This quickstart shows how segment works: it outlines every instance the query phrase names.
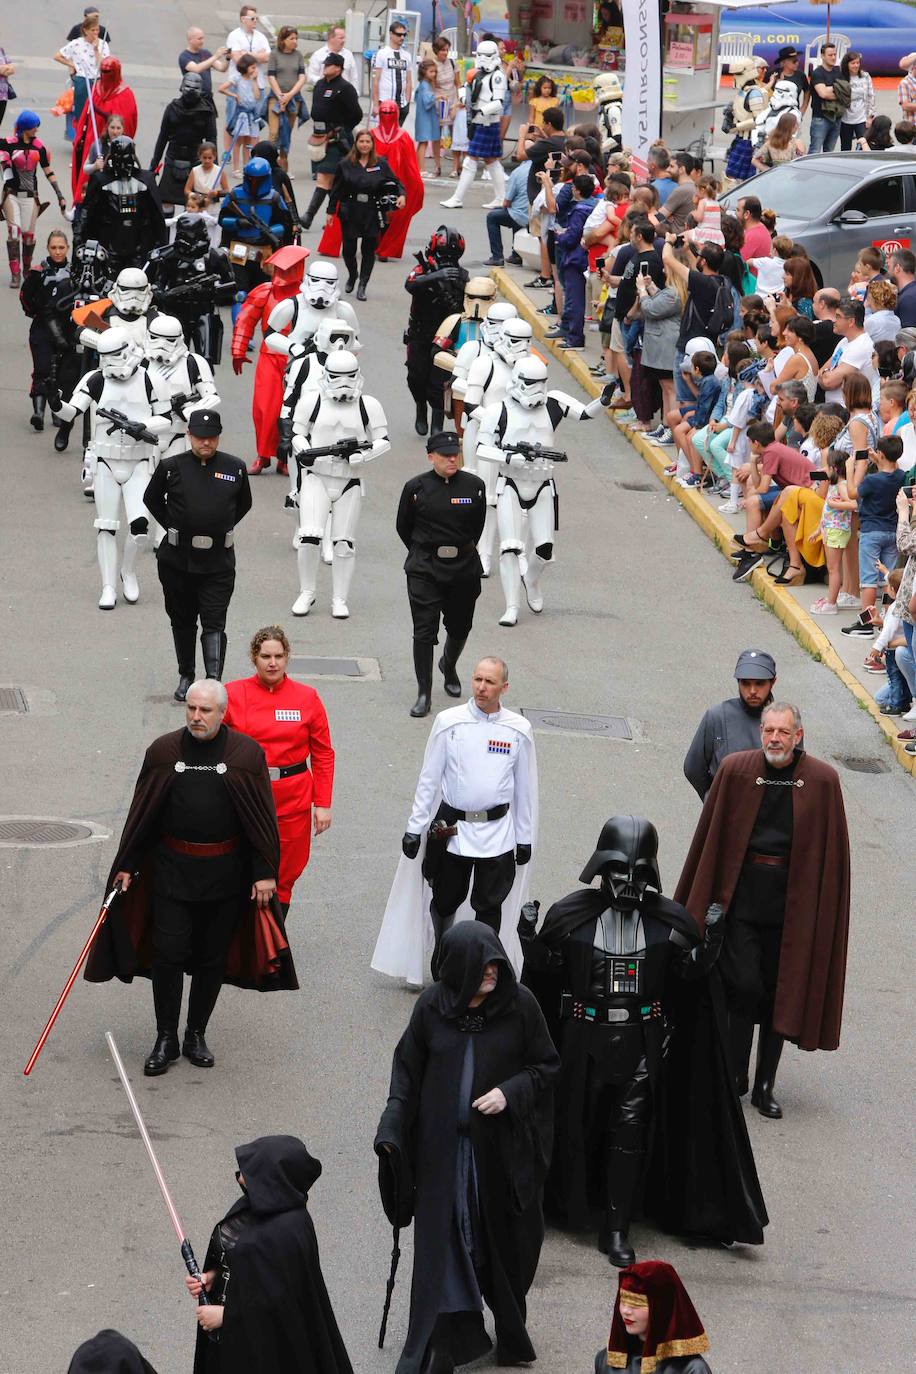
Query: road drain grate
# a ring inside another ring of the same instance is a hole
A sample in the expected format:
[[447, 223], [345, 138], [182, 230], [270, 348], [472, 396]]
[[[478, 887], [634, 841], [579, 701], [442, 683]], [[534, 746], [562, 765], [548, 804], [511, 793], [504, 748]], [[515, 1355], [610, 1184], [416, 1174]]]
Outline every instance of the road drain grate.
[[289, 658], [289, 669], [292, 674], [308, 678], [322, 676], [342, 676], [357, 677], [362, 676], [359, 660], [353, 658], [315, 657], [297, 656]]
[[29, 709], [26, 695], [22, 688], [14, 686], [1, 686], [0, 691], [0, 713], [28, 713]]
[[835, 759], [841, 766], [851, 771], [868, 774], [882, 774], [891, 771], [888, 763], [878, 758], [836, 755]]
[[0, 846], [57, 846], [84, 842], [97, 838], [97, 833], [91, 825], [53, 818], [0, 816]]
[[533, 728], [541, 730], [580, 734], [592, 737], [632, 740], [634, 736], [630, 723], [625, 717], [615, 716], [599, 716], [538, 709], [522, 708], [522, 713], [531, 723]]

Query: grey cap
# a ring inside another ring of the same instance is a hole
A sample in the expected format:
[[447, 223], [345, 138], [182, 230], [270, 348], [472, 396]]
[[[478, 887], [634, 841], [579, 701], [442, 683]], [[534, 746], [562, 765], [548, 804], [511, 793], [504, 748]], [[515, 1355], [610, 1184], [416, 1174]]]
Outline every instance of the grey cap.
[[908, 350], [916, 349], [916, 328], [907, 327], [898, 331], [895, 337], [895, 344], [898, 348], [903, 347]]
[[776, 676], [776, 666], [774, 658], [768, 652], [752, 649], [746, 649], [739, 655], [734, 674], [736, 680], [774, 680]]

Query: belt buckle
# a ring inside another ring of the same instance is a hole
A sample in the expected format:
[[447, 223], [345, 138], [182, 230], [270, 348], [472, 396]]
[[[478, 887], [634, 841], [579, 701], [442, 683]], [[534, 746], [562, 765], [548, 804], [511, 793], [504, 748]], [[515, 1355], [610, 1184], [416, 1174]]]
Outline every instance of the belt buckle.
[[442, 545], [437, 548], [437, 556], [443, 559], [452, 559], [457, 558], [459, 551], [457, 546]]
[[271, 781], [278, 781], [281, 777], [281, 770], [279, 766], [270, 766], [268, 769], [268, 776]]
[[213, 547], [214, 541], [211, 536], [203, 535], [193, 535], [191, 538], [191, 546], [196, 549], [208, 550]]
[[177, 529], [173, 528], [169, 528], [167, 531], [167, 541], [170, 545], [178, 547], [179, 543], [179, 533]]
[[482, 822], [487, 820], [487, 810], [478, 810], [476, 811], [465, 811], [465, 820], [471, 822]]
[[606, 1008], [606, 1018], [608, 1023], [622, 1023], [629, 1021], [629, 1012], [627, 1008], [612, 1008]]
[[364, 193], [358, 193], [355, 198], [359, 202], [368, 202], [369, 198], [368, 194]]

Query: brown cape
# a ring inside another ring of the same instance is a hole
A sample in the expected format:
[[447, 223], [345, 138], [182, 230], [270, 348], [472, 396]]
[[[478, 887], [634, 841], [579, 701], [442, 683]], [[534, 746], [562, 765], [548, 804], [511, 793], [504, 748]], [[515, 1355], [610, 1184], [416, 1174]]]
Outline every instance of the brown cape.
[[[847, 825], [838, 775], [833, 768], [801, 751], [794, 776], [797, 785], [793, 790], [793, 836], [773, 1024], [773, 1029], [806, 1050], [838, 1048], [843, 1005], [850, 896], [850, 864]], [[702, 924], [709, 903], [731, 904], [763, 792], [756, 780], [765, 773], [763, 751], [754, 749], [725, 757], [710, 788], [674, 897]]]
[[[152, 896], [153, 853], [158, 837], [158, 820], [172, 783], [184, 728], [157, 738], [147, 750], [106, 889], [110, 891], [118, 871], [137, 873], [128, 890], [116, 899], [89, 956], [84, 973], [86, 981], [103, 982], [115, 977], [129, 983], [135, 975], [150, 976], [152, 965]], [[280, 908], [276, 898], [262, 911], [249, 898], [247, 885], [240, 892], [240, 902], [245, 908], [228, 955], [224, 982], [258, 990], [295, 990], [299, 986]], [[264, 752], [254, 740], [228, 727], [223, 760], [227, 766], [225, 781], [246, 839], [275, 876], [279, 865], [279, 832]]]

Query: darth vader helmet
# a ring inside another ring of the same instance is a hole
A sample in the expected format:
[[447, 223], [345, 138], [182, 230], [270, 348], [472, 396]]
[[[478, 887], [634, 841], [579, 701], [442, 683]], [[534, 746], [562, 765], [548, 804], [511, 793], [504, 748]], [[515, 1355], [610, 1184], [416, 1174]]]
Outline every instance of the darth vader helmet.
[[122, 135], [112, 140], [108, 151], [107, 165], [117, 178], [124, 179], [131, 177], [138, 169], [135, 145], [132, 139]]
[[662, 891], [657, 863], [658, 835], [655, 827], [647, 818], [635, 816], [615, 816], [608, 819], [602, 828], [595, 851], [580, 875], [580, 881], [590, 883], [597, 874], [601, 874], [601, 887], [612, 900], [614, 906], [623, 910], [633, 910], [641, 903], [647, 889]]

